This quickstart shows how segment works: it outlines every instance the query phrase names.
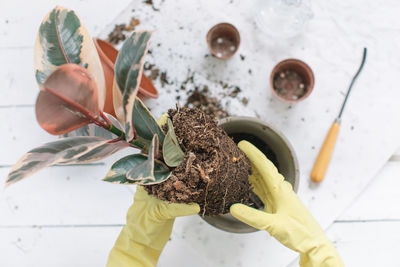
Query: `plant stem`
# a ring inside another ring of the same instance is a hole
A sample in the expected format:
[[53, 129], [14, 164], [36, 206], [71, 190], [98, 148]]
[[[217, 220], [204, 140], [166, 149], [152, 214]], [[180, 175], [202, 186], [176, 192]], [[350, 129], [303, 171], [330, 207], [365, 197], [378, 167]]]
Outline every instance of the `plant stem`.
[[101, 116], [107, 123], [108, 124], [113, 124], [111, 122], [103, 112], [101, 112]]
[[146, 146], [141, 142], [140, 141], [133, 139], [135, 140], [133, 140], [129, 143], [131, 144], [135, 147], [141, 149], [142, 149]]
[[113, 125], [112, 124], [108, 124], [106, 129], [118, 136], [119, 136], [122, 140], [125, 136], [124, 132], [123, 132]]
[[[113, 133], [118, 136], [120, 140], [123, 140], [125, 137], [125, 133], [118, 129], [118, 128], [111, 124], [106, 124], [102, 123], [102, 125], [95, 123], [99, 126], [102, 127], [107, 130]], [[142, 149], [146, 146], [143, 143], [138, 140], [135, 139], [130, 142], [129, 141], [130, 146], [138, 149]]]
[[[111, 124], [107, 124], [106, 128], [105, 126], [104, 128], [108, 130], [118, 136], [122, 141], [125, 137], [125, 133], [118, 129], [118, 128]], [[138, 142], [140, 141], [134, 139], [128, 144], [130, 144], [134, 147], [139, 149], [143, 149], [144, 148], [144, 144], [142, 142]]]

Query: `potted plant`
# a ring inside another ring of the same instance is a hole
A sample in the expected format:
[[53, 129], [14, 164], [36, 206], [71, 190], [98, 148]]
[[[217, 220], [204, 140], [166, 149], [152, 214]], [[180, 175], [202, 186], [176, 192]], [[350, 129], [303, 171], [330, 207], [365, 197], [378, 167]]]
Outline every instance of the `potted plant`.
[[[292, 186], [294, 191], [297, 192], [299, 184], [299, 167], [297, 158], [295, 152], [287, 138], [277, 129], [276, 130], [273, 126], [258, 119], [249, 117], [228, 117], [219, 121], [219, 126], [237, 143], [243, 140], [247, 140], [257, 147], [261, 151], [272, 161], [279, 171]], [[201, 217], [208, 223], [222, 230], [235, 233], [246, 233], [258, 231], [258, 229], [252, 227], [236, 219], [228, 213], [215, 216], [207, 216]], [[263, 209], [265, 205], [254, 195], [250, 195], [250, 201], [254, 204], [255, 208]]]
[[[56, 6], [44, 19], [40, 26], [35, 48], [35, 74], [40, 90], [36, 103], [36, 115], [39, 125], [50, 134], [61, 135], [75, 131], [74, 136], [66, 137], [47, 143], [29, 151], [14, 166], [7, 177], [6, 186], [15, 183], [50, 165], [59, 164], [63, 165], [84, 163], [97, 161], [125, 148], [140, 148], [141, 153], [127, 156], [114, 163], [104, 180], [111, 183], [143, 185], [150, 194], [167, 201], [184, 203], [197, 202], [201, 208], [201, 215], [215, 215], [227, 213], [232, 204], [240, 202], [248, 204], [251, 190], [248, 178], [251, 168], [249, 161], [223, 129], [217, 126], [217, 122], [197, 109], [179, 108], [168, 111], [168, 116], [164, 116], [164, 123], [160, 126], [141, 100], [136, 97], [141, 80], [144, 60], [152, 33], [148, 31], [134, 32], [124, 43], [115, 62], [113, 89], [113, 104], [116, 117], [103, 112], [106, 94], [103, 70], [92, 39], [74, 11]], [[76, 131], [87, 125], [93, 126], [91, 131]]]

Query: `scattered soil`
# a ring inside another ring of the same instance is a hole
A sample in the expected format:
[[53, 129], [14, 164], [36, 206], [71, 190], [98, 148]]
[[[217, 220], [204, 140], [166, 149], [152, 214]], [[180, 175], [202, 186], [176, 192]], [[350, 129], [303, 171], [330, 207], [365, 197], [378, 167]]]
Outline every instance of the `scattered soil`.
[[[196, 73], [189, 70], [189, 74], [183, 82], [177, 86], [176, 92], [183, 92], [187, 95], [187, 99], [184, 105], [185, 107], [194, 108], [199, 108], [208, 115], [212, 116], [214, 118], [219, 119], [227, 117], [230, 115], [224, 108], [218, 98], [212, 97], [207, 85], [196, 83], [194, 78]], [[144, 65], [144, 69], [145, 73], [151, 80], [155, 81], [159, 79], [162, 88], [166, 85], [172, 85], [175, 83], [168, 79], [168, 75], [167, 71], [162, 71], [154, 64], [146, 62]], [[232, 85], [222, 81], [218, 81], [219, 84], [224, 90], [220, 97], [225, 97], [238, 98], [242, 91], [240, 87], [236, 85]], [[239, 100], [246, 106], [248, 103], [248, 98], [244, 97]], [[182, 97], [180, 94], [175, 97], [178, 102]]]
[[166, 72], [162, 72], [160, 78], [161, 84], [163, 88], [165, 85], [166, 84], [170, 84], [170, 83], [167, 77], [167, 73]]
[[229, 96], [232, 97], [236, 97], [241, 91], [240, 87], [236, 86], [235, 86], [233, 91], [229, 93]]
[[160, 9], [155, 7], [154, 4], [153, 0], [145, 0], [144, 3], [151, 6], [154, 12], [155, 11], [160, 11]]
[[176, 135], [180, 146], [185, 151], [185, 158], [183, 162], [173, 170], [172, 175], [168, 180], [162, 183], [145, 187], [148, 192], [162, 200], [178, 203], [190, 203], [194, 202], [199, 204], [201, 208], [200, 214], [205, 215], [216, 215], [228, 213], [231, 205], [235, 203], [240, 203], [249, 204], [251, 188], [247, 178], [251, 172], [251, 166], [249, 161], [244, 154], [236, 145], [230, 137], [226, 134], [224, 130], [217, 126], [217, 122], [198, 109], [183, 108], [179, 110], [169, 110], [168, 114], [172, 119]]
[[128, 26], [125, 23], [121, 24], [115, 25], [113, 31], [109, 33], [107, 41], [115, 45], [117, 45], [120, 41], [124, 41], [126, 38], [125, 32], [132, 32], [135, 28], [136, 26], [140, 24], [140, 21], [137, 19], [133, 17], [132, 17], [130, 22]]
[[151, 72], [149, 78], [152, 80], [156, 80], [158, 78], [159, 74], [159, 69], [155, 69], [151, 70]]
[[296, 72], [292, 70], [286, 70], [276, 74], [274, 78], [274, 89], [278, 94], [280, 96], [286, 99], [291, 100], [296, 100], [304, 96], [308, 89], [304, 81], [303, 77]]
[[223, 109], [220, 103], [217, 98], [213, 97], [210, 97], [209, 94], [208, 86], [203, 86], [203, 90], [200, 90], [196, 87], [194, 91], [190, 94], [185, 105], [185, 107], [195, 108], [199, 108], [200, 109], [206, 114], [214, 118], [219, 119], [224, 118], [229, 116], [229, 113]]

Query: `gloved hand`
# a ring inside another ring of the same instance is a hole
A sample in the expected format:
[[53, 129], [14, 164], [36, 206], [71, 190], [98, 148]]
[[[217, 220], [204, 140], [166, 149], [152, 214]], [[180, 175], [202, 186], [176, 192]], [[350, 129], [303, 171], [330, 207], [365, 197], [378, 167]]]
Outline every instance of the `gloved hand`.
[[[107, 265], [109, 267], [139, 266], [142, 267], [155, 266], [163, 248], [168, 241], [170, 236], [175, 217], [193, 215], [199, 213], [200, 209], [199, 204], [179, 204], [175, 203], [171, 204], [167, 202], [159, 200], [153, 196], [148, 195], [142, 186], [137, 186], [137, 190], [134, 197], [134, 202], [128, 211], [126, 224], [123, 228], [113, 248], [110, 253]], [[161, 125], [166, 123], [168, 117], [166, 113], [157, 121]]]
[[109, 267], [140, 266], [140, 267], [155, 266], [157, 262], [162, 250], [169, 239], [172, 229], [175, 217], [182, 216], [193, 215], [199, 213], [200, 209], [199, 205], [195, 204], [172, 204], [158, 199], [153, 196], [148, 195], [142, 186], [138, 186], [134, 199], [134, 203], [130, 208], [127, 215], [127, 221], [120, 234], [110, 254], [107, 265]]
[[241, 141], [238, 146], [244, 152], [251, 162], [253, 172], [249, 179], [254, 188], [253, 190], [263, 202], [265, 206], [265, 211], [260, 211], [242, 204], [235, 204], [231, 206], [230, 213], [239, 220], [255, 228], [268, 231], [270, 235], [274, 237], [285, 246], [300, 253], [300, 266], [305, 267], [312, 267], [316, 266], [321, 267], [337, 267], [344, 266], [342, 261], [335, 248], [326, 236], [320, 226], [297, 196], [288, 182], [284, 181], [284, 177], [280, 174], [272, 162], [267, 159], [265, 155], [249, 142], [245, 141]]

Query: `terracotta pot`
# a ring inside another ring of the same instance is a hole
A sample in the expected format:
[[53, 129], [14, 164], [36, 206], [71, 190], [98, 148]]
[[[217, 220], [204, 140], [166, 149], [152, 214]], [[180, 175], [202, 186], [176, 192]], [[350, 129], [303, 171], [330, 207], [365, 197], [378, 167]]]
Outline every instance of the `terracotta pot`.
[[[242, 134], [243, 135], [251, 135], [255, 137], [263, 143], [267, 145], [273, 152], [279, 165], [278, 170], [292, 186], [294, 191], [297, 192], [299, 183], [299, 172], [298, 161], [294, 150], [288, 141], [282, 133], [268, 124], [256, 118], [244, 117], [230, 117], [220, 120], [219, 125], [226, 131], [228, 135]], [[248, 233], [258, 231], [258, 230], [235, 219], [230, 213], [222, 215], [202, 217], [204, 220], [215, 227], [228, 232], [237, 233]], [[264, 148], [258, 147], [262, 150]]]
[[216, 57], [222, 59], [227, 59], [233, 56], [237, 51], [240, 44], [240, 36], [239, 32], [232, 24], [226, 23], [219, 23], [211, 28], [207, 34], [206, 38], [207, 40], [208, 47], [211, 53]]
[[[112, 91], [114, 76], [114, 65], [118, 55], [118, 51], [108, 42], [100, 39], [94, 38], [94, 42], [97, 50], [100, 57], [105, 77], [106, 87], [106, 99], [104, 109], [104, 111], [114, 116], [115, 114], [113, 106]], [[138, 97], [142, 99], [149, 98], [158, 98], [158, 93], [151, 80], [143, 74], [142, 77], [138, 93]]]
[[[285, 102], [290, 103], [296, 103], [301, 101], [308, 97], [311, 93], [313, 89], [314, 85], [314, 75], [312, 70], [307, 64], [300, 60], [296, 59], [286, 59], [277, 64], [273, 69], [270, 76], [270, 84], [273, 94], [279, 99]], [[275, 77], [281, 73], [285, 72], [286, 70], [290, 70], [297, 73], [298, 75], [302, 77], [304, 84], [305, 94], [300, 97], [295, 99], [292, 97], [294, 92], [297, 89], [292, 87], [288, 88], [287, 92], [285, 96], [279, 95], [274, 85], [274, 81]]]

